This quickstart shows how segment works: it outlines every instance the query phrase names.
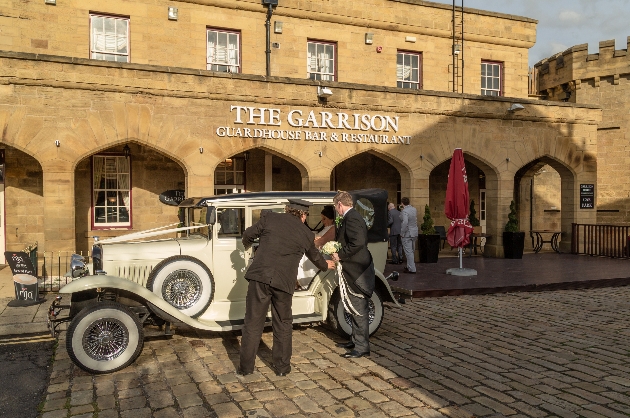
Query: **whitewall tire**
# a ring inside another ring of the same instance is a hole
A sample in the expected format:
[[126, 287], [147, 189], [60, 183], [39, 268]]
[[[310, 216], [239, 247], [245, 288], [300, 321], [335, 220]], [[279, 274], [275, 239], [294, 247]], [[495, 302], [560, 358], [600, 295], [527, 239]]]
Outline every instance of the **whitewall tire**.
[[143, 346], [143, 328], [136, 314], [123, 305], [112, 302], [102, 302], [90, 307], [83, 309], [71, 322], [67, 330], [66, 347], [72, 361], [82, 369], [93, 374], [110, 373], [128, 366], [139, 356]]
[[[352, 330], [351, 317], [349, 313], [345, 311], [338, 288], [334, 293], [329, 305], [328, 323], [332, 330], [344, 338], [351, 339]], [[382, 322], [384, 309], [383, 304], [383, 300], [378, 290], [375, 290], [370, 300], [369, 307], [369, 333], [371, 337], [379, 328]]]
[[159, 263], [151, 273], [147, 282], [147, 288], [174, 307], [190, 317], [195, 318], [204, 312], [211, 302], [214, 294], [214, 285], [213, 276], [205, 265], [198, 259], [187, 256], [175, 256], [166, 259]]

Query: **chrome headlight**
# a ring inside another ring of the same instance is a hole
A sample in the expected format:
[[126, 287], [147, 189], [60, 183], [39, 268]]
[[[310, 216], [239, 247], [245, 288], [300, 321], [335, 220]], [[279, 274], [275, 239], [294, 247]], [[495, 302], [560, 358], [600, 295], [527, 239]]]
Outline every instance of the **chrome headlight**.
[[85, 260], [83, 256], [74, 253], [71, 257], [70, 266], [71, 274], [73, 278], [77, 278], [82, 277], [89, 275], [89, 270], [85, 264]]

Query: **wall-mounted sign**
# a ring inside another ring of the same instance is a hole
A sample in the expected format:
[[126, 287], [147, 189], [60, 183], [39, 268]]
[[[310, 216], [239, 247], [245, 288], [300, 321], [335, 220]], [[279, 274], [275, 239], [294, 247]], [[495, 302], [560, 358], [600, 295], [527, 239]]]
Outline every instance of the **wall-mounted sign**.
[[10, 302], [8, 306], [26, 306], [40, 303], [38, 292], [38, 282], [35, 269], [30, 258], [26, 252], [5, 252], [5, 258], [12, 272], [13, 276], [15, 292], [15, 300]]
[[161, 203], [172, 206], [178, 206], [185, 198], [185, 190], [167, 190], [159, 195], [159, 199]]
[[[221, 126], [216, 129], [217, 137], [256, 138], [275, 140], [293, 140], [359, 143], [410, 145], [411, 136], [399, 135], [399, 117], [376, 114], [350, 114], [342, 112], [290, 110], [284, 117], [280, 109], [248, 107], [232, 105], [230, 109], [234, 116], [234, 126]], [[287, 130], [282, 128], [285, 122], [289, 125]]]
[[594, 199], [595, 193], [594, 184], [580, 184], [580, 209], [594, 209]]

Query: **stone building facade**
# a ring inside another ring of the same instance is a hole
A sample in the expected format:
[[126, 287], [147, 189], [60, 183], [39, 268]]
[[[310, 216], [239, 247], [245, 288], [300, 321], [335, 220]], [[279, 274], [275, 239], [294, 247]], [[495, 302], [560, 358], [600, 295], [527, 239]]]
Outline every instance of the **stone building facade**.
[[577, 45], [537, 63], [535, 67], [538, 80], [538, 92], [544, 99], [582, 104], [587, 103], [602, 107], [602, 121], [598, 128], [598, 188], [596, 192], [597, 222], [603, 224], [630, 224], [630, 164], [630, 85], [630, 56], [628, 52], [629, 37], [624, 49], [615, 49], [615, 40], [599, 42], [599, 52], [595, 54], [588, 54], [588, 44]]
[[[543, 102], [527, 99], [527, 53], [535, 40], [536, 22], [530, 19], [465, 8], [466, 27], [464, 93], [451, 93], [452, 68], [451, 9], [445, 5], [417, 0], [315, 1], [281, 0], [272, 17], [271, 77], [265, 76], [265, 7], [256, 0], [185, 0], [176, 2], [178, 20], [169, 20], [169, 2], [150, 0], [101, 2], [56, 0], [56, 5], [15, 0], [0, 21], [0, 144], [5, 152], [4, 212], [6, 248], [17, 249], [38, 240], [42, 251], [87, 251], [95, 235], [107, 237], [177, 222], [176, 210], [157, 201], [162, 191], [182, 188], [187, 196], [262, 190], [320, 190], [383, 187], [394, 202], [407, 195], [420, 211], [428, 203], [439, 225], [449, 224], [442, 214], [445, 183], [452, 151], [462, 147], [469, 169], [471, 197], [483, 198], [483, 221], [489, 237], [485, 254], [502, 256], [501, 237], [511, 199], [524, 200], [521, 187], [543, 164], [553, 166], [559, 175], [561, 208], [557, 222], [563, 233], [563, 246], [570, 242], [571, 222], [595, 222], [596, 210], [579, 210], [578, 184], [598, 182], [598, 128], [602, 109], [588, 104]], [[516, 102], [525, 108], [517, 113], [507, 110]], [[320, 87], [327, 87], [332, 95], [319, 98]]]

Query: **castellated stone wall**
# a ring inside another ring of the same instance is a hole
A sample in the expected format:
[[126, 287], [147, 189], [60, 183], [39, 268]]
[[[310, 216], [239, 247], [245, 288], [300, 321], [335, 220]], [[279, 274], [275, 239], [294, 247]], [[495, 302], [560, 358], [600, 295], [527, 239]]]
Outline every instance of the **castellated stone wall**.
[[630, 224], [630, 155], [630, 56], [627, 49], [615, 49], [615, 40], [599, 42], [599, 54], [588, 54], [587, 44], [575, 46], [540, 62], [536, 66], [539, 82], [538, 93], [551, 100], [560, 100], [574, 103], [599, 105], [603, 108], [602, 120], [598, 128], [598, 187], [596, 200], [598, 212], [597, 223], [610, 224]]

